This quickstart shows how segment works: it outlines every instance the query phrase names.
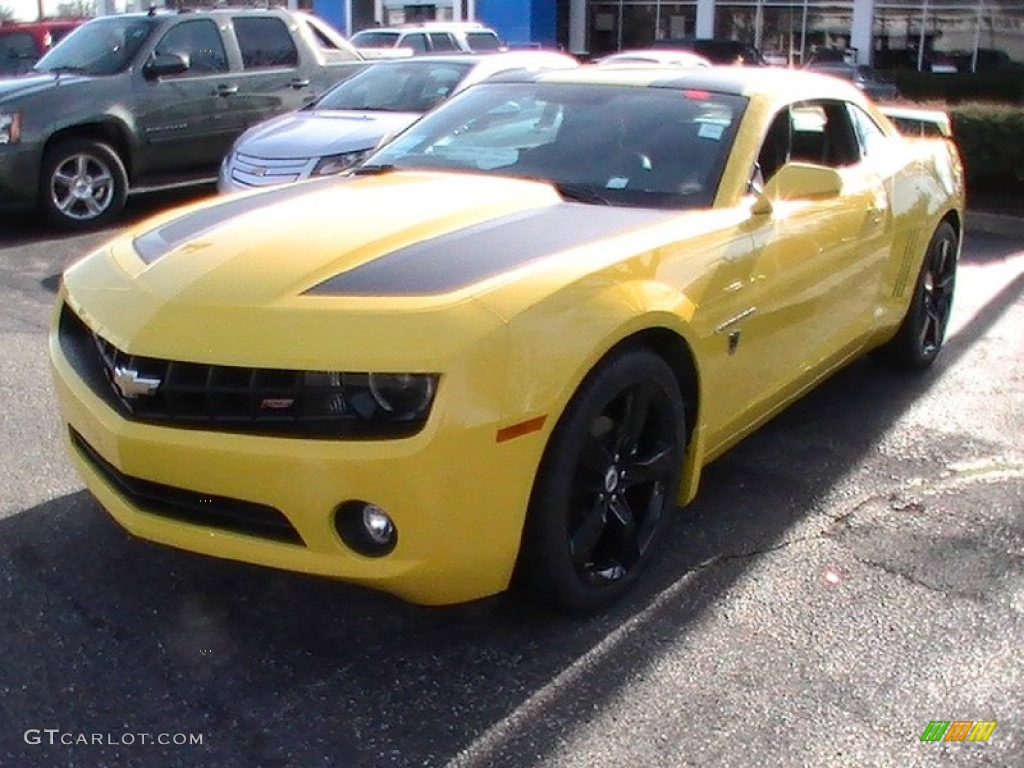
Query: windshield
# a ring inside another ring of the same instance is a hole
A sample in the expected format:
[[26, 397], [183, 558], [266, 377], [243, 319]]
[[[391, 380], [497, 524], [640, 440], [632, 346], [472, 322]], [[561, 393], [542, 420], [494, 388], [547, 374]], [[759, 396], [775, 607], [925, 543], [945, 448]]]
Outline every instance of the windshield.
[[374, 168], [439, 169], [540, 179], [554, 183], [567, 198], [602, 204], [671, 208], [709, 206], [713, 200], [746, 100], [739, 96], [665, 88], [547, 83], [486, 83], [467, 89], [415, 124], [368, 160], [363, 172], [372, 172]]
[[44, 72], [73, 72], [91, 75], [107, 75], [119, 72], [126, 68], [148, 36], [153, 25], [143, 19], [114, 16], [92, 21], [80, 27], [66, 37], [37, 63], [34, 70]]
[[357, 33], [350, 38], [350, 43], [357, 47], [394, 47], [398, 41], [399, 33], [393, 32], [364, 31]]
[[399, 63], [379, 63], [344, 81], [324, 95], [315, 105], [316, 109], [404, 112], [422, 113], [427, 111], [450, 95], [473, 66], [469, 63], [422, 61], [412, 60]]

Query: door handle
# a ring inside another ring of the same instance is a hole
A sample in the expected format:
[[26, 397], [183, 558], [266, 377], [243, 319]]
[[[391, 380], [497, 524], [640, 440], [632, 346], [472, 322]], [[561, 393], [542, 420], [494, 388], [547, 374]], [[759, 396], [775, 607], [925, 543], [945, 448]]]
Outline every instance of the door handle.
[[216, 87], [215, 94], [219, 96], [224, 97], [235, 95], [239, 90], [237, 85], [220, 84]]
[[289, 86], [294, 89], [300, 89], [305, 88], [309, 86], [311, 81], [307, 77], [307, 79], [296, 78], [289, 81]]

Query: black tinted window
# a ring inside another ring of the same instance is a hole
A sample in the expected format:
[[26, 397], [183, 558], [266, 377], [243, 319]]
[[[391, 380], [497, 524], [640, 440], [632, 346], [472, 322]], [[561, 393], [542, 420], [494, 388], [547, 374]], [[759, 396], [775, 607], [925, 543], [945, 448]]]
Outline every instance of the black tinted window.
[[417, 33], [418, 34], [408, 34], [401, 42], [401, 47], [407, 47], [418, 53], [422, 53], [427, 51], [427, 40], [426, 35]]
[[23, 72], [30, 68], [38, 56], [34, 39], [29, 33], [16, 32], [9, 34], [0, 35], [0, 74], [11, 74]]
[[156, 54], [175, 54], [187, 56], [190, 62], [189, 74], [200, 74], [227, 71], [228, 67], [227, 60], [219, 32], [215, 23], [207, 19], [196, 19], [179, 24], [166, 33], [155, 49]]
[[458, 46], [449, 34], [443, 33], [430, 33], [430, 40], [432, 49], [436, 51], [447, 51], [458, 50]]
[[249, 69], [280, 67], [292, 67], [298, 65], [298, 53], [288, 29], [280, 19], [272, 17], [239, 17], [234, 20], [234, 26], [240, 49], [244, 68]]
[[495, 34], [488, 32], [469, 32], [466, 36], [469, 48], [473, 51], [490, 51], [499, 50], [501, 46], [500, 41]]

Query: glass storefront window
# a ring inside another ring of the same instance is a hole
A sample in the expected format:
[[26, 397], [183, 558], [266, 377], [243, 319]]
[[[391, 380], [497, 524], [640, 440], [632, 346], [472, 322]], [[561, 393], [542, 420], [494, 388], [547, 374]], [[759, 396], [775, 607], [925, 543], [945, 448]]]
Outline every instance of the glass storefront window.
[[696, 2], [661, 2], [657, 0], [618, 0], [590, 3], [588, 10], [588, 50], [593, 56], [620, 50], [649, 47], [655, 40], [694, 36], [696, 19]]

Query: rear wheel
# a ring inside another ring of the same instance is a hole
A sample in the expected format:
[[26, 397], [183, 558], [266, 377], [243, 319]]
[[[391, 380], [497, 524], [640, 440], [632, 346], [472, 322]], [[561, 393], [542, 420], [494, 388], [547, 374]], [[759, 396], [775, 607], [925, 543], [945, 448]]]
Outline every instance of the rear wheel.
[[930, 366], [938, 355], [943, 343], [952, 308], [958, 259], [959, 239], [953, 227], [947, 222], [942, 222], [936, 230], [928, 246], [909, 309], [896, 336], [879, 350], [883, 358], [899, 366], [913, 370], [922, 370]]
[[648, 350], [636, 349], [619, 354], [596, 369], [581, 386], [556, 429], [542, 461], [530, 503], [518, 569], [518, 578], [542, 600], [568, 610], [587, 611], [605, 607], [630, 588], [654, 551], [675, 505], [681, 474], [685, 437], [685, 409], [674, 374], [662, 359]]
[[41, 206], [47, 218], [54, 224], [65, 229], [82, 229], [101, 226], [116, 216], [125, 205], [128, 183], [125, 168], [115, 151], [105, 144], [87, 139], [72, 139], [58, 144], [48, 151], [44, 159], [40, 195]]

